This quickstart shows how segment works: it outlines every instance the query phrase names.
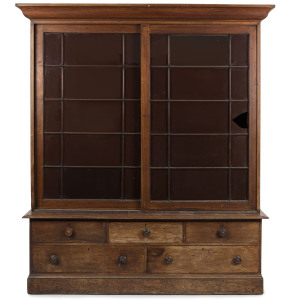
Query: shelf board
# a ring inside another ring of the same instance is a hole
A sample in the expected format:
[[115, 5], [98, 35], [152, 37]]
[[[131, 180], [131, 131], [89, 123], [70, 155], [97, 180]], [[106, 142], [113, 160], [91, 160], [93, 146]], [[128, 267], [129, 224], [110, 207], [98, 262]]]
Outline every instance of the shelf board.
[[183, 220], [251, 220], [268, 219], [268, 216], [261, 211], [260, 212], [256, 211], [162, 211], [122, 210], [82, 210], [77, 209], [73, 210], [69, 209], [35, 209], [27, 212], [22, 218], [37, 219], [84, 219], [107, 220]]

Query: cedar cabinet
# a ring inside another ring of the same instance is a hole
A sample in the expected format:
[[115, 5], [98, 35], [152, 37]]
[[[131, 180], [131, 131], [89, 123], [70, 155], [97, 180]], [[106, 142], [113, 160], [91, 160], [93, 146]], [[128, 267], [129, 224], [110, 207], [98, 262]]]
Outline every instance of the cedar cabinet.
[[274, 6], [270, 5], [146, 5], [18, 4], [24, 15], [31, 20], [31, 142], [32, 208], [24, 217], [30, 219], [30, 274], [28, 280], [28, 294], [263, 294], [263, 282], [261, 271], [261, 220], [268, 218], [260, 209], [260, 23]]

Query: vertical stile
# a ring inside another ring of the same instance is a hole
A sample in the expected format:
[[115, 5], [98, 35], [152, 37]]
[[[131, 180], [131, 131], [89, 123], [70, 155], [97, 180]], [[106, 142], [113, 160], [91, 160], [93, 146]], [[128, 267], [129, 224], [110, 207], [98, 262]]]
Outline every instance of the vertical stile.
[[148, 203], [150, 199], [150, 40], [149, 25], [141, 25], [141, 205], [144, 209]]
[[228, 200], [231, 201], [232, 199], [231, 200], [232, 186], [231, 188], [232, 180], [232, 174], [231, 169], [232, 165], [231, 161], [232, 161], [231, 153], [232, 143], [232, 137], [231, 122], [232, 116], [231, 118], [232, 113], [231, 104], [231, 76], [232, 64], [232, 60], [231, 56], [232, 54], [231, 45], [232, 37], [233, 36], [229, 35], [229, 81], [229, 111], [228, 118], [229, 132], [228, 139], [229, 137], [228, 146], [228, 192]]
[[121, 153], [122, 157], [121, 166], [121, 198], [123, 201], [124, 197], [124, 164], [125, 152], [124, 154], [125, 148], [125, 130], [124, 126], [125, 122], [125, 36], [126, 35], [122, 34], [122, 146]]
[[168, 101], [167, 105], [168, 105], [167, 109], [168, 113], [167, 120], [168, 124], [167, 125], [168, 128], [167, 129], [168, 134], [167, 138], [168, 148], [167, 146], [168, 164], [167, 174], [168, 176], [168, 183], [167, 181], [168, 187], [168, 196], [167, 194], [168, 201], [171, 201], [171, 182], [170, 177], [171, 179], [170, 169], [171, 145], [171, 134], [170, 130], [171, 124], [171, 112], [170, 89], [170, 35], [168, 35], [168, 39], [167, 43], [168, 43], [167, 47], [168, 55], [168, 60], [167, 77], [168, 75], [167, 81], [168, 97]]
[[64, 34], [61, 34], [61, 140], [60, 144], [61, 146], [60, 153], [61, 157], [60, 176], [60, 190], [61, 188], [60, 195], [60, 199], [63, 199], [63, 164], [64, 148], [63, 143], [64, 145], [64, 138], [63, 134], [64, 130], [63, 123], [64, 125]]

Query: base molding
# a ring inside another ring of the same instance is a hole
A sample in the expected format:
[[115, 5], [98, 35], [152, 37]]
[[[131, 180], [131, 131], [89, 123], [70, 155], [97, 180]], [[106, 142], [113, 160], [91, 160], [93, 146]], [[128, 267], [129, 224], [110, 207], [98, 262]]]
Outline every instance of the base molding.
[[151, 275], [79, 275], [45, 275], [30, 275], [28, 278], [28, 294], [98, 294], [102, 295], [109, 294], [121, 295], [122, 294], [130, 295], [144, 294], [183, 295], [187, 294], [196, 295], [208, 294], [223, 295], [227, 294], [254, 295], [263, 294], [263, 279], [261, 275], [238, 276], [234, 275], [219, 276], [209, 275], [205, 276], [201, 275], [197, 276], [175, 275], [170, 276], [164, 275], [159, 275], [155, 276]]

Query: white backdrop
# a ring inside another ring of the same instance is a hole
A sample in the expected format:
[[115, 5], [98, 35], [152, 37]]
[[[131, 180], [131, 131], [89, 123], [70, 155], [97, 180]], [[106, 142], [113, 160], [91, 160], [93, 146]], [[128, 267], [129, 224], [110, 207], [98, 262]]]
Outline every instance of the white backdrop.
[[[30, 73], [30, 26], [29, 22], [15, 6], [14, 1], [2, 0], [1, 4], [0, 67], [0, 166], [0, 219], [1, 223], [0, 230], [1, 243], [0, 248], [0, 295], [2, 299], [27, 299], [32, 297], [26, 294], [26, 281], [29, 271], [29, 248], [28, 241], [29, 231], [28, 221], [20, 218], [29, 210], [30, 204]], [[289, 57], [288, 25], [289, 1], [284, 0], [240, 1], [179, 1], [119, 1], [110, 1], [110, 3], [173, 3], [248, 4], [273, 4], [277, 6], [262, 23], [261, 54], [262, 65], [261, 80], [261, 209], [269, 215], [270, 219], [263, 222], [263, 230], [262, 273], [264, 277], [265, 292], [261, 299], [288, 298], [288, 279], [289, 261], [287, 257], [289, 248], [289, 221], [285, 220], [288, 215], [289, 201], [289, 122]], [[212, 299], [235, 298], [241, 296], [193, 296], [202, 299]], [[30, 1], [29, 3], [68, 3], [81, 2], [72, 0], [66, 1]], [[45, 298], [62, 299], [67, 296], [42, 296], [41, 300]], [[85, 3], [103, 3], [106, 1], [93, 1], [86, 0]], [[113, 296], [97, 296], [103, 299], [113, 298]], [[256, 296], [246, 296], [246, 299], [256, 299]], [[73, 298], [90, 297], [94, 296], [71, 296]], [[135, 299], [141, 296], [128, 296]], [[181, 296], [170, 296], [171, 299]], [[39, 295], [32, 299], [40, 299]], [[155, 296], [161, 298], [169, 296]]]

